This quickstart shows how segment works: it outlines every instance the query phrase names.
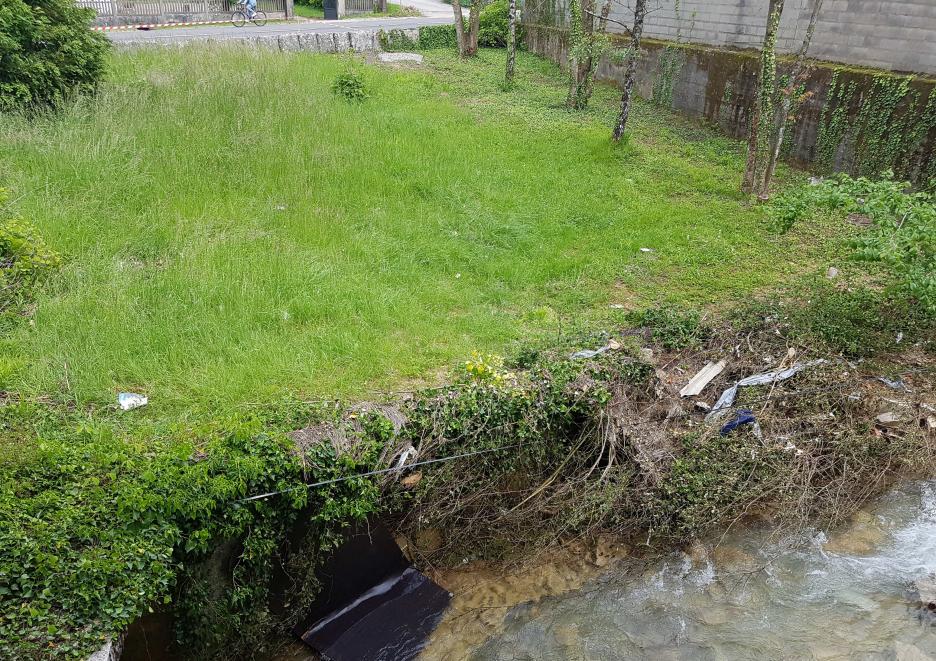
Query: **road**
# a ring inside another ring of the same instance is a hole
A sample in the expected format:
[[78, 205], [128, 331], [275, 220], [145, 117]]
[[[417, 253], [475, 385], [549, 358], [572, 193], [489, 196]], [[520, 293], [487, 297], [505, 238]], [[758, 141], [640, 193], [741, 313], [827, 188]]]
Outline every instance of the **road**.
[[330, 21], [322, 20], [306, 20], [270, 23], [263, 27], [249, 25], [242, 28], [221, 24], [196, 27], [164, 28], [152, 30], [123, 30], [108, 32], [109, 39], [118, 43], [139, 42], [156, 43], [181, 42], [193, 39], [239, 37], [249, 36], [254, 37], [287, 33], [292, 34], [377, 29], [407, 29], [430, 25], [449, 24], [454, 22], [452, 7], [437, 0], [402, 0], [403, 5], [416, 7], [424, 15], [420, 17], [406, 17], [392, 18], [382, 17], [343, 19]]

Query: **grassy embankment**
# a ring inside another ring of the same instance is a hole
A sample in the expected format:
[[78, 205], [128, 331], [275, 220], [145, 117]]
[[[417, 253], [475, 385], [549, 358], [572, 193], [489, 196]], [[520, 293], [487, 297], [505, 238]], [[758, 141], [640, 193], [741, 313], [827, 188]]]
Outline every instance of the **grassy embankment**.
[[[827, 264], [829, 227], [819, 224], [779, 237], [766, 231], [762, 212], [736, 193], [742, 163], [740, 146], [646, 104], [638, 104], [628, 143], [614, 147], [608, 140], [616, 93], [600, 86], [588, 113], [571, 114], [562, 107], [565, 80], [554, 66], [521, 53], [517, 88], [502, 92], [503, 54], [484, 51], [474, 62], [461, 63], [451, 53], [430, 53], [425, 70], [361, 69], [370, 98], [355, 106], [332, 96], [332, 81], [348, 64], [337, 57], [190, 49], [120, 54], [96, 99], [82, 99], [46, 119], [4, 117], [0, 130], [0, 179], [15, 199], [6, 211], [34, 223], [65, 263], [12, 323], [5, 321], [0, 356], [2, 446], [0, 565], [0, 651], [20, 657], [81, 654], [106, 634], [120, 629], [152, 603], [175, 598], [179, 568], [226, 538], [249, 536], [238, 585], [226, 599], [241, 606], [265, 595], [250, 590], [268, 574], [275, 541], [290, 519], [282, 512], [305, 501], [302, 491], [292, 500], [232, 507], [235, 498], [295, 483], [303, 475], [297, 462], [285, 458], [283, 433], [310, 415], [296, 400], [319, 395], [355, 398], [373, 389], [437, 380], [439, 371], [475, 349], [494, 351], [614, 317], [611, 305], [727, 303]], [[374, 508], [373, 490], [351, 483], [347, 491], [329, 490], [315, 510], [325, 525]], [[112, 410], [119, 389], [146, 392], [151, 405], [126, 415]], [[350, 458], [335, 467], [324, 453], [319, 464], [304, 467], [314, 478], [356, 469]], [[263, 624], [255, 611], [249, 619], [225, 623], [226, 632]], [[280, 402], [256, 419], [254, 404]]]

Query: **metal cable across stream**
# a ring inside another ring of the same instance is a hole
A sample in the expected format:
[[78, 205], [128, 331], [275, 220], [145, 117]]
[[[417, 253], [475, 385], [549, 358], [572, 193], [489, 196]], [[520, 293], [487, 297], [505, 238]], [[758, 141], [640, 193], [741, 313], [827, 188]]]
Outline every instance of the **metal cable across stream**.
[[411, 464], [381, 469], [359, 474], [351, 475], [294, 487], [278, 491], [270, 492], [240, 499], [234, 502], [247, 502], [261, 499], [306, 488], [306, 489], [338, 483], [353, 479], [366, 477], [409, 469], [419, 466], [448, 461], [493, 452], [520, 447], [520, 443], [513, 444], [456, 455], [417, 462]]

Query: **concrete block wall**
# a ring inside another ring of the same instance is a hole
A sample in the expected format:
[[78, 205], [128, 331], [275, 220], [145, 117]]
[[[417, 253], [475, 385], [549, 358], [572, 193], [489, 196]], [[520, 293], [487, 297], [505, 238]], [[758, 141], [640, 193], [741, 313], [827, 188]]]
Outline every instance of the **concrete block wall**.
[[[809, 56], [821, 60], [909, 73], [936, 74], [936, 0], [824, 0]], [[680, 0], [678, 13], [675, 0], [647, 0], [650, 10], [645, 23], [645, 37], [670, 41], [681, 40], [696, 44], [745, 49], [760, 47], [766, 25], [768, 0]], [[786, 0], [781, 19], [778, 48], [783, 53], [795, 53], [799, 48], [808, 23], [812, 0]], [[567, 24], [568, 0], [542, 0], [536, 3], [527, 3], [525, 23], [559, 26]], [[612, 20], [630, 25], [633, 19], [633, 0], [613, 0]], [[611, 31], [623, 32], [620, 26], [610, 23]]]

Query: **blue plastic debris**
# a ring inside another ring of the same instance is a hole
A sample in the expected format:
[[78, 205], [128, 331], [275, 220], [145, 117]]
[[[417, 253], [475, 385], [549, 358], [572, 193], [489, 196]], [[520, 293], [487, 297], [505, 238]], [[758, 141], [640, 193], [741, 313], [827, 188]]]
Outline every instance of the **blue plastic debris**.
[[745, 409], [739, 409], [735, 414], [735, 416], [720, 429], [720, 436], [726, 436], [732, 431], [745, 424], [756, 424], [756, 420], [751, 410]]

